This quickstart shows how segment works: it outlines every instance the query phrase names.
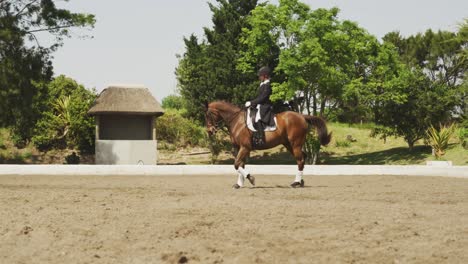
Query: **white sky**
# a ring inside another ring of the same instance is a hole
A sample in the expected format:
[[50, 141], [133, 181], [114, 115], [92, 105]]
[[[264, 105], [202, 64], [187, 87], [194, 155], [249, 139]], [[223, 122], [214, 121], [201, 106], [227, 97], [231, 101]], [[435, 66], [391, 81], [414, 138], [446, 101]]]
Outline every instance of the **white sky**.
[[[60, 5], [75, 12], [95, 13], [97, 21], [94, 29], [88, 32], [77, 31], [74, 37], [65, 41], [65, 45], [54, 54], [54, 75], [65, 74], [83, 84], [88, 88], [96, 88], [99, 92], [110, 84], [144, 84], [160, 102], [165, 96], [176, 93], [177, 84], [174, 72], [178, 62], [175, 54], [183, 54], [184, 50], [183, 38], [193, 33], [202, 39], [202, 27], [211, 27], [211, 13], [205, 0], [135, 0], [131, 1], [117, 0], [71, 0]], [[458, 24], [468, 17], [468, 1], [464, 0], [352, 0], [302, 0], [313, 8], [338, 6], [341, 10], [339, 18], [355, 21], [374, 35], [380, 38], [390, 31], [398, 30], [405, 36], [425, 31], [427, 29], [456, 31]], [[93, 38], [83, 39], [78, 37], [84, 33], [90, 34]]]

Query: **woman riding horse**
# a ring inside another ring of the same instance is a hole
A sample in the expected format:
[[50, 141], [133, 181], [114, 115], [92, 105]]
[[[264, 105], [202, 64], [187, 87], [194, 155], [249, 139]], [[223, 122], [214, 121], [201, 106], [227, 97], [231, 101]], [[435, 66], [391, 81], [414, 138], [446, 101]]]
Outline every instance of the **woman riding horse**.
[[[267, 149], [272, 148], [281, 144], [295, 157], [298, 167], [295, 179], [291, 186], [292, 188], [304, 187], [303, 172], [305, 161], [305, 155], [302, 150], [310, 125], [316, 128], [321, 145], [326, 145], [330, 142], [331, 134], [328, 134], [326, 125], [324, 120], [318, 117], [306, 115], [290, 111], [276, 114], [277, 126], [276, 130], [265, 133], [265, 141], [261, 149]], [[238, 182], [232, 186], [236, 189], [243, 187], [245, 179], [248, 179], [253, 186], [255, 186], [255, 179], [245, 168], [245, 159], [253, 149], [252, 142], [252, 132], [247, 128], [246, 115], [246, 111], [230, 103], [222, 101], [215, 101], [207, 105], [205, 118], [208, 132], [210, 136], [216, 132], [218, 124], [223, 122], [228, 128], [233, 147], [237, 150], [237, 154], [234, 165], [238, 175]], [[269, 82], [267, 87], [264, 82], [265, 75], [258, 74], [262, 83], [259, 89], [260, 96], [250, 102], [246, 102], [245, 106], [250, 107], [253, 102], [257, 104], [263, 101], [257, 100], [263, 93], [268, 94], [268, 102], [271, 91], [271, 87], [268, 92]]]

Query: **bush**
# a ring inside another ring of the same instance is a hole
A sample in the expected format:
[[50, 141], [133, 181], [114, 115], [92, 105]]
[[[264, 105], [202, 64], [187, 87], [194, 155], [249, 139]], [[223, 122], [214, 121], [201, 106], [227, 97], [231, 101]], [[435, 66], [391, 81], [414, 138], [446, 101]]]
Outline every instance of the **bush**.
[[166, 110], [165, 114], [157, 119], [156, 124], [157, 140], [164, 141], [168, 143], [173, 144], [178, 147], [195, 146], [199, 146], [204, 147], [208, 146], [206, 133], [205, 128], [201, 126], [196, 124], [196, 122], [190, 119], [183, 117], [181, 110], [170, 109]]
[[93, 103], [96, 97], [95, 91], [87, 90], [81, 85], [79, 85], [73, 80], [64, 76], [59, 76], [48, 85], [49, 93], [48, 110], [44, 112], [42, 117], [36, 124], [32, 141], [37, 148], [42, 151], [67, 148], [77, 149], [82, 153], [94, 153], [95, 134], [94, 125], [94, 118], [88, 115], [87, 112]]
[[184, 109], [184, 105], [185, 105], [184, 99], [180, 96], [174, 95], [169, 95], [162, 100], [162, 107], [166, 110], [171, 109], [175, 109], [179, 110]]
[[455, 125], [453, 124], [449, 126], [441, 126], [439, 130], [435, 129], [431, 124], [431, 127], [426, 131], [429, 142], [429, 144], [432, 148], [437, 159], [441, 158], [445, 153], [445, 152], [448, 147], [450, 138], [452, 137], [454, 132], [455, 132]]
[[456, 134], [459, 142], [462, 147], [467, 148], [468, 148], [468, 129], [466, 128], [461, 127], [456, 130]]
[[320, 142], [315, 133], [313, 129], [307, 134], [306, 139], [306, 141], [304, 146], [304, 150], [307, 156], [306, 157], [306, 163], [309, 164], [316, 164], [320, 152], [321, 146]]
[[[219, 155], [222, 151], [227, 151], [232, 150], [232, 146], [230, 141], [226, 138], [226, 134], [217, 132], [215, 135], [208, 137], [209, 148], [211, 153], [211, 164], [215, 164], [218, 159]], [[234, 156], [238, 154], [233, 152]]]

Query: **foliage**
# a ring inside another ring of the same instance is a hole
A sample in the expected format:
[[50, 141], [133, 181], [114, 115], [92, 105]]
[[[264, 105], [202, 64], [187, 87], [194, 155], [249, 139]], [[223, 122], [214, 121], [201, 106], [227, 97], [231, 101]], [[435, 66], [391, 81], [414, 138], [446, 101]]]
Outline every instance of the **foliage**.
[[314, 130], [310, 130], [306, 137], [306, 140], [304, 146], [304, 151], [306, 154], [306, 163], [309, 164], [316, 164], [319, 157], [321, 146], [320, 142], [317, 136], [314, 132]]
[[[271, 4], [258, 6], [248, 20], [251, 28], [245, 29], [242, 42], [249, 48], [241, 54], [238, 67], [243, 70], [251, 73], [258, 62], [270, 56], [277, 56], [271, 59], [277, 62], [276, 73], [284, 76], [273, 83], [274, 91], [273, 100], [289, 100], [296, 97], [300, 94], [304, 99], [299, 110], [305, 110], [309, 114], [327, 115], [345, 105], [342, 97], [348, 84], [353, 81], [361, 82], [369, 75], [368, 70], [378, 51], [379, 44], [376, 38], [369, 34], [355, 23], [348, 21], [341, 21], [337, 18], [339, 10], [336, 8], [311, 10], [309, 6], [297, 0], [281, 0], [277, 6]], [[346, 113], [351, 113], [355, 108], [358, 114], [364, 114], [363, 109], [358, 109], [359, 104], [349, 105]]]
[[157, 140], [164, 141], [177, 146], [177, 147], [198, 146], [207, 146], [206, 137], [206, 133], [204, 128], [196, 124], [192, 119], [186, 118], [182, 116], [181, 111], [173, 109], [167, 109], [164, 115], [158, 118], [156, 122]]
[[184, 99], [180, 96], [176, 95], [169, 95], [162, 100], [162, 107], [165, 109], [175, 109], [180, 110], [185, 108], [185, 103]]
[[240, 51], [243, 47], [238, 44], [242, 28], [247, 26], [245, 22], [251, 11], [257, 5], [257, 0], [217, 0], [217, 5], [209, 3], [212, 14], [213, 28], [204, 28], [205, 38], [201, 41], [194, 35], [184, 39], [185, 45], [185, 53], [179, 57], [179, 64], [176, 70], [176, 74], [180, 93], [187, 103], [186, 107], [190, 116], [202, 121], [203, 114], [202, 107], [206, 102], [217, 100], [224, 100], [239, 104], [252, 97], [258, 83], [254, 83], [257, 75], [245, 74], [236, 69], [236, 62]]
[[95, 137], [94, 132], [94, 118], [88, 115], [87, 112], [94, 102], [96, 95], [95, 91], [88, 90], [71, 79], [61, 75], [52, 81], [48, 86], [48, 90], [50, 97], [47, 103], [47, 111], [43, 113], [43, 117], [38, 122], [35, 128], [32, 140], [35, 145], [41, 150], [48, 150], [56, 148], [78, 148], [81, 153], [93, 153]]
[[[32, 135], [35, 124], [41, 117], [41, 113], [46, 110], [47, 92], [47, 83], [52, 79], [52, 64], [49, 55], [62, 44], [63, 38], [70, 36], [70, 28], [77, 27], [89, 27], [94, 25], [95, 21], [93, 15], [74, 13], [64, 9], [57, 8], [54, 0], [19, 0], [15, 1], [0, 1], [0, 113], [0, 127], [12, 127], [15, 144], [24, 146]], [[42, 48], [36, 35], [40, 32], [46, 32], [55, 37], [54, 45]]]
[[48, 61], [48, 56], [41, 51], [34, 49], [27, 49], [23, 47], [13, 48], [5, 48], [6, 43], [0, 40], [0, 113], [0, 127], [11, 127], [14, 134], [14, 141], [17, 146], [26, 145], [26, 141], [31, 137], [34, 125], [45, 109], [44, 102], [47, 96], [45, 83], [49, 81], [52, 75], [52, 68]]
[[460, 127], [457, 129], [456, 130], [456, 135], [461, 146], [465, 148], [468, 148], [468, 128]]
[[[285, 75], [283, 79], [273, 85], [274, 97], [283, 101], [301, 94], [304, 98], [302, 110], [325, 116], [329, 114], [341, 122], [373, 121], [384, 129], [374, 130], [382, 133], [383, 139], [391, 135], [404, 137], [411, 149], [416, 141], [425, 136], [425, 131], [431, 123], [446, 122], [457, 109], [462, 109], [466, 100], [466, 87], [461, 85], [468, 60], [464, 59], [464, 48], [467, 44], [466, 31], [466, 23], [458, 33], [440, 31], [436, 34], [429, 30], [423, 35], [403, 39], [397, 34], [389, 34], [382, 44], [353, 22], [337, 20], [338, 8], [312, 10], [298, 0], [281, 0], [278, 6], [270, 4], [258, 6], [249, 18], [250, 29], [245, 29], [242, 41], [248, 49], [242, 53], [238, 66], [245, 71], [252, 71], [256, 62], [273, 54], [278, 54], [278, 64], [275, 71]], [[277, 53], [272, 51], [279, 48]]]
[[465, 31], [467, 30], [468, 22], [465, 22], [458, 32], [441, 31], [435, 32], [429, 29], [424, 34], [420, 33], [404, 38], [397, 32], [388, 33], [383, 39], [397, 47], [399, 53], [404, 63], [413, 67], [418, 67], [423, 69], [432, 82], [442, 84], [448, 87], [452, 88], [459, 85], [459, 81], [463, 79], [468, 66], [468, 62], [466, 59], [466, 46], [468, 43], [468, 36]]
[[226, 141], [223, 136], [222, 133], [215, 133], [217, 134], [208, 137], [208, 145], [211, 155], [211, 164], [215, 164], [217, 161], [221, 152], [221, 151], [226, 150]]
[[454, 106], [454, 102], [450, 100], [450, 95], [447, 90], [440, 86], [433, 86], [425, 75], [421, 71], [413, 70], [403, 67], [398, 75], [387, 83], [386, 89], [398, 90], [399, 99], [381, 100], [376, 110], [376, 123], [388, 128], [384, 133], [387, 135], [402, 136], [408, 144], [410, 150], [416, 141], [424, 137], [426, 129], [433, 123], [444, 122], [450, 118], [450, 111]]
[[429, 139], [429, 143], [433, 150], [434, 154], [438, 160], [439, 159], [445, 154], [445, 153], [449, 145], [449, 142], [455, 131], [456, 127], [453, 123], [452, 125], [448, 126], [441, 126], [439, 130], [438, 130], [432, 126], [426, 132]]
[[[395, 47], [400, 59], [395, 60], [394, 67], [385, 73], [386, 81], [377, 86], [378, 90], [372, 89], [374, 95], [364, 96], [373, 106], [375, 122], [387, 128], [385, 136], [389, 135], [402, 136], [408, 144], [410, 150], [416, 141], [424, 137], [431, 124], [449, 122], [456, 116], [463, 113], [466, 90], [463, 85], [468, 61], [463, 58], [463, 47], [467, 45], [467, 39], [462, 37], [460, 32], [456, 33], [441, 31], [435, 33], [429, 30], [424, 34], [403, 38], [396, 32], [387, 34], [384, 38], [387, 44]], [[383, 63], [384, 67], [391, 64]], [[369, 88], [368, 84], [363, 88]]]

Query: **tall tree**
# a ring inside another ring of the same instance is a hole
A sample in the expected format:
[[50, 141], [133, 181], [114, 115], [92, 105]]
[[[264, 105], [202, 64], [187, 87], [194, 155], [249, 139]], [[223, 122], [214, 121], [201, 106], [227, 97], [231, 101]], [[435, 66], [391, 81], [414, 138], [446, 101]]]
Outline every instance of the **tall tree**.
[[179, 59], [179, 63], [176, 72], [180, 94], [186, 99], [189, 112], [192, 116], [201, 117], [200, 106], [205, 102], [216, 100], [226, 100], [234, 103], [238, 103], [242, 102], [251, 95], [248, 89], [257, 76], [247, 75], [236, 69], [236, 62], [242, 47], [239, 43], [239, 39], [243, 28], [247, 27], [246, 19], [250, 14], [251, 10], [257, 5], [257, 0], [217, 0], [217, 5], [209, 3], [210, 8], [213, 14], [212, 18], [213, 28], [204, 28], [205, 38], [201, 41], [194, 35], [184, 39], [186, 52]]
[[[93, 15], [71, 12], [65, 9], [57, 8], [54, 0], [0, 0], [0, 7], [0, 126], [12, 126], [18, 142], [30, 138], [35, 123], [44, 109], [43, 101], [47, 94], [46, 83], [52, 78], [52, 65], [49, 55], [61, 45], [64, 37], [69, 37], [71, 27], [89, 27], [94, 25], [95, 20]], [[37, 36], [41, 32], [46, 32], [55, 37], [55, 43], [49, 47], [42, 47]]]
[[[393, 58], [384, 63], [373, 80], [359, 91], [367, 90], [373, 92], [367, 94], [367, 102], [372, 103], [375, 115], [375, 122], [386, 127], [381, 133], [388, 135], [402, 136], [408, 144], [410, 149], [414, 146], [415, 142], [424, 137], [428, 128], [432, 125], [449, 122], [462, 107], [466, 94], [463, 90], [463, 80], [467, 67], [463, 54], [467, 44], [467, 40], [460, 36], [462, 32], [456, 33], [440, 31], [436, 33], [429, 30], [424, 33], [404, 38], [397, 32], [391, 32], [384, 37], [384, 47], [390, 47], [385, 54], [392, 56], [384, 56], [380, 58]], [[399, 58], [393, 57], [391, 50], [392, 45], [399, 54]]]
[[274, 99], [281, 100], [288, 100], [298, 94], [304, 97], [304, 110], [315, 115], [324, 115], [343, 106], [342, 93], [347, 84], [358, 78], [366, 78], [371, 56], [376, 56], [379, 45], [376, 39], [355, 23], [348, 21], [340, 21], [337, 16], [340, 10], [336, 8], [311, 10], [309, 6], [297, 0], [280, 0], [278, 6], [270, 4], [257, 6], [249, 20], [251, 28], [244, 30], [243, 42], [248, 48], [239, 60], [238, 67], [245, 71], [252, 71], [259, 62], [272, 56], [277, 59], [276, 66], [276, 72], [281, 74], [283, 78], [278, 78], [273, 85]]

